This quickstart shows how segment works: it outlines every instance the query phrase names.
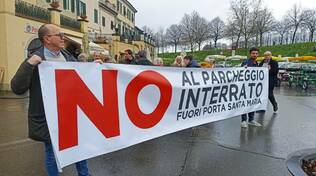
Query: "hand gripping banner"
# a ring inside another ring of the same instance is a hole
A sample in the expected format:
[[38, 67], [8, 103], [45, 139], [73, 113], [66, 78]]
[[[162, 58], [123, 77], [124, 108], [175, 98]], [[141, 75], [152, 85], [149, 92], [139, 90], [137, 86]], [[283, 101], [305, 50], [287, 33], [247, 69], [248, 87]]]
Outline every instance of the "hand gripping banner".
[[62, 168], [75, 162], [116, 151], [142, 142], [182, 130], [212, 122], [238, 116], [242, 114], [266, 109], [268, 98], [268, 68], [231, 68], [209, 69], [158, 67], [114, 64], [78, 63], [43, 62], [39, 67], [41, 85], [47, 122], [56, 158], [58, 165]]

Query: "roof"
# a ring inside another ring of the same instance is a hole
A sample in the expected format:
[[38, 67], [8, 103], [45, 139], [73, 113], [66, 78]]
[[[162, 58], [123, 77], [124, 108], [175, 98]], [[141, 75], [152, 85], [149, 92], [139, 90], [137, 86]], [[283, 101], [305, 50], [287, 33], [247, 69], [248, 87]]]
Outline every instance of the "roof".
[[116, 10], [109, 7], [107, 6], [109, 5], [105, 4], [101, 1], [99, 1], [99, 6], [106, 10], [115, 16], [118, 14]]
[[134, 13], [137, 13], [137, 11], [135, 7], [127, 0], [120, 0], [122, 1], [130, 7]]

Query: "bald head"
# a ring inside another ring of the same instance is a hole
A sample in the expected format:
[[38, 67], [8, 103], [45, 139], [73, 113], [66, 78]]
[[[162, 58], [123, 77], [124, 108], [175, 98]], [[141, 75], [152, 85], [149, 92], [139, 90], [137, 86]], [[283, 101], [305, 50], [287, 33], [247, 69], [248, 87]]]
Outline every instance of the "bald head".
[[48, 35], [51, 31], [51, 29], [58, 28], [56, 25], [50, 24], [45, 24], [41, 26], [38, 31], [38, 37], [40, 40], [40, 41], [44, 43], [44, 36]]
[[41, 26], [38, 31], [38, 36], [40, 40], [46, 48], [48, 48], [52, 50], [58, 51], [64, 47], [64, 42], [63, 38], [64, 36], [62, 32], [61, 34], [61, 30], [60, 27], [53, 24], [45, 24]]

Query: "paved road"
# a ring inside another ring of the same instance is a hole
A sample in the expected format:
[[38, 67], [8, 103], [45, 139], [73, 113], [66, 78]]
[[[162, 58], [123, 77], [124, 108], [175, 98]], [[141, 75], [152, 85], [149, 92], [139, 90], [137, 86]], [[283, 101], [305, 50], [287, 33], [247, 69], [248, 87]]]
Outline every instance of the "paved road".
[[[94, 158], [88, 161], [92, 175], [97, 176], [202, 176], [282, 176], [286, 175], [285, 158], [292, 152], [300, 149], [311, 148], [316, 148], [316, 136], [314, 130], [316, 126], [316, 101], [315, 90], [307, 92], [299, 92], [283, 88], [276, 91], [280, 109], [277, 115], [272, 114], [271, 106], [265, 114], [257, 114], [256, 119], [265, 125], [261, 128], [252, 127], [246, 130], [240, 129], [240, 117], [230, 119], [186, 130], [143, 143], [114, 153]], [[0, 176], [18, 176], [22, 175], [35, 176], [45, 175], [43, 160], [43, 145], [27, 139], [27, 120], [26, 116], [28, 99], [0, 99]], [[63, 176], [70, 176], [75, 175], [74, 166], [70, 166], [64, 169]]]

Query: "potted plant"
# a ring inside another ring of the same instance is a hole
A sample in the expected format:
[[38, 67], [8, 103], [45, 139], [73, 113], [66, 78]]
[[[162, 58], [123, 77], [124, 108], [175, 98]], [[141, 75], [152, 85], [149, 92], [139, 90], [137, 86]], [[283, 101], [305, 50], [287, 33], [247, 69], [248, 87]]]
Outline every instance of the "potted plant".
[[87, 18], [87, 16], [85, 14], [81, 13], [80, 17], [82, 20], [86, 20]]
[[59, 0], [52, 0], [52, 2], [50, 4], [51, 7], [55, 9], [58, 9], [60, 7], [60, 3]]

